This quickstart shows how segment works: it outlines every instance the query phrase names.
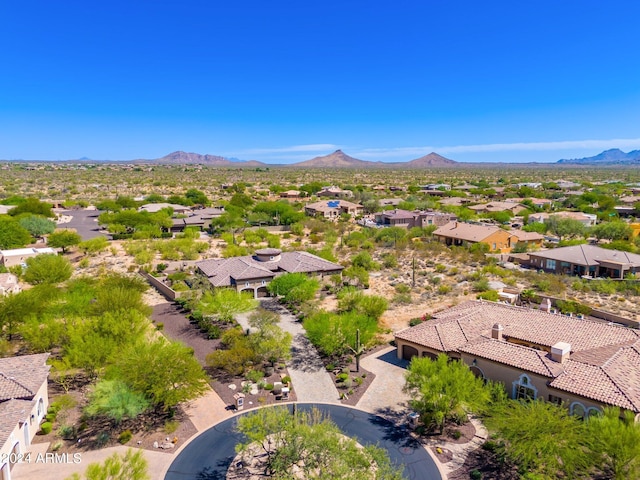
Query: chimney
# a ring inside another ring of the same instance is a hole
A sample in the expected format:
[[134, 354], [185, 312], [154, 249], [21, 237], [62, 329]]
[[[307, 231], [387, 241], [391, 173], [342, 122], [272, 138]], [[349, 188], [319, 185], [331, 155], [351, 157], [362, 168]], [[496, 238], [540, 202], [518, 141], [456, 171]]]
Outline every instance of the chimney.
[[556, 362], [562, 364], [568, 360], [570, 356], [571, 344], [564, 342], [558, 342], [551, 347], [551, 359]]
[[539, 310], [544, 311], [548, 313], [551, 311], [551, 302], [549, 298], [544, 298], [541, 302], [539, 308]]
[[504, 329], [502, 325], [498, 323], [497, 323], [493, 325], [491, 333], [493, 339], [495, 339], [501, 341], [503, 336], [503, 329]]

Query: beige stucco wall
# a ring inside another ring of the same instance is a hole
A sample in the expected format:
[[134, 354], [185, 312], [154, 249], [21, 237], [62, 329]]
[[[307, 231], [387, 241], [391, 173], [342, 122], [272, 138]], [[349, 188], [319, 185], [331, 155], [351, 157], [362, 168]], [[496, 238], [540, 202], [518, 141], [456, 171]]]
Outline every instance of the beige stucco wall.
[[[561, 398], [563, 404], [570, 408], [576, 403], [581, 404], [585, 409], [594, 408], [602, 409], [606, 405], [586, 398], [549, 387], [547, 383], [553, 379], [538, 374], [529, 372], [464, 353], [449, 356], [459, 358], [470, 367], [474, 366], [480, 370], [486, 379], [501, 382], [510, 398], [513, 394], [513, 383], [519, 381], [521, 375], [526, 374], [529, 380], [529, 384], [536, 390], [536, 398], [541, 398], [548, 402], [550, 395]], [[429, 356], [436, 356], [442, 352], [400, 339], [396, 339], [398, 358], [403, 358], [403, 346], [413, 347], [417, 350], [420, 357]], [[475, 359], [476, 364], [472, 365]]]
[[[8, 479], [10, 478], [9, 457], [12, 452], [20, 454], [24, 454], [28, 452], [33, 439], [38, 431], [41, 423], [45, 416], [49, 405], [48, 399], [47, 382], [45, 381], [38, 390], [32, 402], [32, 408], [24, 414], [20, 421], [16, 423], [11, 434], [5, 444], [0, 447], [0, 459], [4, 459], [4, 462], [0, 463], [0, 471]], [[42, 404], [39, 403], [42, 398]]]

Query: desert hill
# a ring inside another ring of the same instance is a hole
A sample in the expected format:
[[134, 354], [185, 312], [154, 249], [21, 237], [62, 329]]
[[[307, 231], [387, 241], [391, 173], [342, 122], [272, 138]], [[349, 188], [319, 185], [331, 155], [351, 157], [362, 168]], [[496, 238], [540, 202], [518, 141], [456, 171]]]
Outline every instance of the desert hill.
[[224, 167], [257, 167], [266, 166], [266, 164], [255, 160], [249, 161], [233, 161], [221, 156], [205, 154], [190, 153], [182, 151], [175, 151], [163, 157], [151, 160], [140, 160], [135, 163], [153, 163], [167, 165], [202, 164], [202, 165]]
[[631, 151], [627, 154], [619, 149], [609, 149], [595, 156], [576, 159], [561, 159], [556, 163], [561, 164], [598, 165], [631, 165], [640, 164], [640, 150]]

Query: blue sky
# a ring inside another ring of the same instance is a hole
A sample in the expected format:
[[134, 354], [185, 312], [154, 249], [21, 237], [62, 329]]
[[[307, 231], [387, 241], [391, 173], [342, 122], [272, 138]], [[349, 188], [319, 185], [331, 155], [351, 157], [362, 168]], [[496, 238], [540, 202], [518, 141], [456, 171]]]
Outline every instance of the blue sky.
[[339, 149], [364, 160], [407, 161], [433, 151], [458, 161], [542, 162], [593, 155], [607, 148], [640, 149], [640, 2], [630, 1], [459, 1], [455, 2], [327, 0], [322, 2], [278, 1], [124, 1], [94, 2], [67, 0], [58, 2], [24, 0], [0, 4], [0, 159], [114, 159], [156, 158], [178, 149], [281, 164], [304, 160]]

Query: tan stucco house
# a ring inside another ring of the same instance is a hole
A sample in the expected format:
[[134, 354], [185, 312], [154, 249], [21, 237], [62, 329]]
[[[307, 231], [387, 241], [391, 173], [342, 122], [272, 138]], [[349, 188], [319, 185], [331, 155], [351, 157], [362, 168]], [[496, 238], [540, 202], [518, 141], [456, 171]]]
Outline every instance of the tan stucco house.
[[604, 406], [615, 406], [640, 414], [640, 380], [637, 374], [640, 364], [640, 332], [634, 329], [520, 307], [490, 302], [470, 301], [435, 314], [433, 319], [396, 333], [397, 357], [408, 359], [418, 356], [435, 358], [440, 352], [463, 362], [478, 376], [502, 383], [510, 397], [540, 399], [567, 406], [572, 414], [584, 416], [601, 411]]

